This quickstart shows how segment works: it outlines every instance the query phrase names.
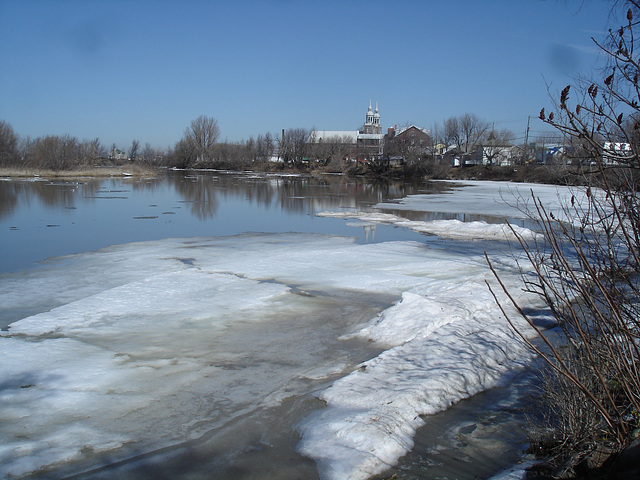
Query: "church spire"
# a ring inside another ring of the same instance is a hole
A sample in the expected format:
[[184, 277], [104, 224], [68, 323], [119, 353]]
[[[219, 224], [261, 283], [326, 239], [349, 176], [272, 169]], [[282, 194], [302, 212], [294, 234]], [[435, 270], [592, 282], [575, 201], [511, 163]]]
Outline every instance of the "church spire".
[[370, 100], [370, 101], [366, 117], [365, 125], [373, 125], [374, 121], [374, 115], [373, 115], [371, 99]]
[[366, 134], [381, 134], [380, 116], [378, 107], [378, 103], [376, 100], [375, 109], [375, 114], [372, 107], [372, 102], [370, 98], [370, 101], [366, 117], [365, 123], [363, 127], [363, 132]]

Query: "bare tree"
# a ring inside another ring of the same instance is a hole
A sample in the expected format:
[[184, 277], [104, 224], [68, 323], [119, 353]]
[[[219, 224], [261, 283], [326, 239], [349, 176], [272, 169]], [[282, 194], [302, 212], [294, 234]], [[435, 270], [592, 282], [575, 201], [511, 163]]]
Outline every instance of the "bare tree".
[[184, 138], [177, 142], [172, 152], [170, 152], [169, 159], [169, 165], [178, 168], [188, 168], [192, 165], [196, 155], [192, 143]]
[[0, 166], [4, 166], [15, 165], [18, 161], [19, 158], [18, 153], [18, 139], [12, 127], [8, 122], [0, 121]]
[[202, 115], [191, 122], [190, 126], [185, 131], [183, 139], [190, 143], [190, 148], [194, 155], [196, 162], [204, 162], [212, 158], [214, 144], [217, 140], [220, 134], [219, 128], [217, 122], [214, 118]]
[[454, 146], [458, 148], [462, 148], [462, 136], [460, 124], [458, 117], [451, 117], [444, 120], [443, 131], [443, 138], [446, 143], [450, 146]]
[[298, 128], [284, 130], [281, 138], [278, 143], [278, 147], [280, 156], [285, 164], [299, 167], [302, 165], [308, 150], [307, 140], [309, 133], [306, 129]]
[[244, 142], [243, 149], [244, 151], [242, 157], [242, 161], [250, 161], [252, 164], [258, 160], [258, 151], [256, 141], [253, 136], [250, 136], [248, 140]]
[[347, 157], [353, 148], [353, 141], [351, 137], [347, 135], [335, 135], [315, 141], [309, 140], [309, 156], [322, 166], [327, 166], [332, 163], [340, 166], [344, 158]]
[[466, 113], [458, 117], [450, 117], [444, 121], [443, 134], [445, 141], [451, 146], [455, 146], [463, 153], [469, 153], [485, 139], [490, 131], [490, 126], [489, 122], [482, 120], [474, 114]]
[[134, 139], [130, 147], [128, 152], [128, 156], [131, 161], [135, 161], [138, 156], [138, 154], [140, 143], [137, 139]]
[[151, 164], [154, 163], [156, 153], [149, 143], [147, 141], [144, 148], [141, 153], [141, 157], [143, 162], [147, 164]]
[[460, 135], [463, 151], [466, 153], [470, 152], [475, 147], [482, 143], [482, 142], [487, 136], [490, 130], [490, 126], [489, 122], [482, 120], [474, 114], [466, 113], [459, 118]]
[[105, 150], [100, 141], [99, 138], [96, 138], [91, 140], [84, 140], [78, 144], [78, 149], [79, 163], [88, 164], [94, 164], [100, 161], [101, 158], [105, 156]]
[[513, 147], [512, 142], [515, 137], [512, 131], [505, 129], [498, 131], [492, 130], [483, 144], [483, 162], [490, 166], [498, 164], [503, 160], [507, 160], [510, 156]]
[[48, 136], [26, 141], [23, 146], [24, 148], [23, 152], [25, 165], [32, 168], [56, 170], [65, 170], [78, 165], [82, 163], [82, 152], [79, 143], [77, 139], [68, 135], [62, 136]]
[[275, 141], [271, 133], [267, 132], [266, 133], [264, 137], [264, 141], [265, 155], [267, 160], [268, 160], [274, 155], [275, 149]]

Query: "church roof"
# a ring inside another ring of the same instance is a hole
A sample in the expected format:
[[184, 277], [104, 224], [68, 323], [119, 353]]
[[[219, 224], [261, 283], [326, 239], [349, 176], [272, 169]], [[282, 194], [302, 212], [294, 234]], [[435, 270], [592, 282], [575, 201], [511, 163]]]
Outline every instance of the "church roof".
[[380, 133], [373, 133], [369, 134], [363, 133], [358, 132], [357, 138], [360, 139], [380, 139], [384, 137], [384, 134]]
[[359, 133], [358, 131], [318, 131], [320, 130], [311, 132], [308, 141], [313, 143], [317, 143], [321, 141], [327, 141], [338, 138], [342, 141], [346, 136], [350, 142], [355, 144]]

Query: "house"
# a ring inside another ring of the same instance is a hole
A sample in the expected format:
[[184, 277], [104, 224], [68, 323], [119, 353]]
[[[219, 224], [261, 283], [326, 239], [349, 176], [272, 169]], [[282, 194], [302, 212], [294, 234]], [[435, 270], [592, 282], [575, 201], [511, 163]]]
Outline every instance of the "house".
[[482, 154], [482, 165], [505, 166], [509, 166], [514, 164], [520, 153], [520, 149], [512, 145], [500, 143], [489, 145], [483, 145], [481, 150]]
[[119, 150], [121, 149], [114, 148], [109, 154], [108, 158], [112, 160], [128, 160], [128, 156], [126, 152]]
[[614, 165], [627, 164], [634, 155], [630, 143], [612, 142], [604, 142], [602, 157], [602, 164], [607, 166]]
[[384, 149], [386, 158], [390, 161], [390, 166], [415, 162], [433, 153], [431, 133], [429, 130], [413, 125], [399, 129], [395, 126], [388, 129], [385, 139]]
[[424, 155], [428, 153], [432, 150], [432, 143], [431, 132], [424, 128], [413, 125], [399, 129], [395, 126], [389, 129], [385, 138], [385, 148], [390, 152], [412, 152], [419, 155]]

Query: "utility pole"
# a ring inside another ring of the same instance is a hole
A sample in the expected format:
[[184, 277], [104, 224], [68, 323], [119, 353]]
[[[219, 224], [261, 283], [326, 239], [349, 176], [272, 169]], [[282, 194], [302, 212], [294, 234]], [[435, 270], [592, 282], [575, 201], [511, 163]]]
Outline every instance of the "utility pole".
[[528, 142], [529, 130], [530, 120], [530, 116], [528, 116], [527, 126], [525, 134], [525, 138], [524, 157], [524, 163], [526, 164], [528, 160]]

